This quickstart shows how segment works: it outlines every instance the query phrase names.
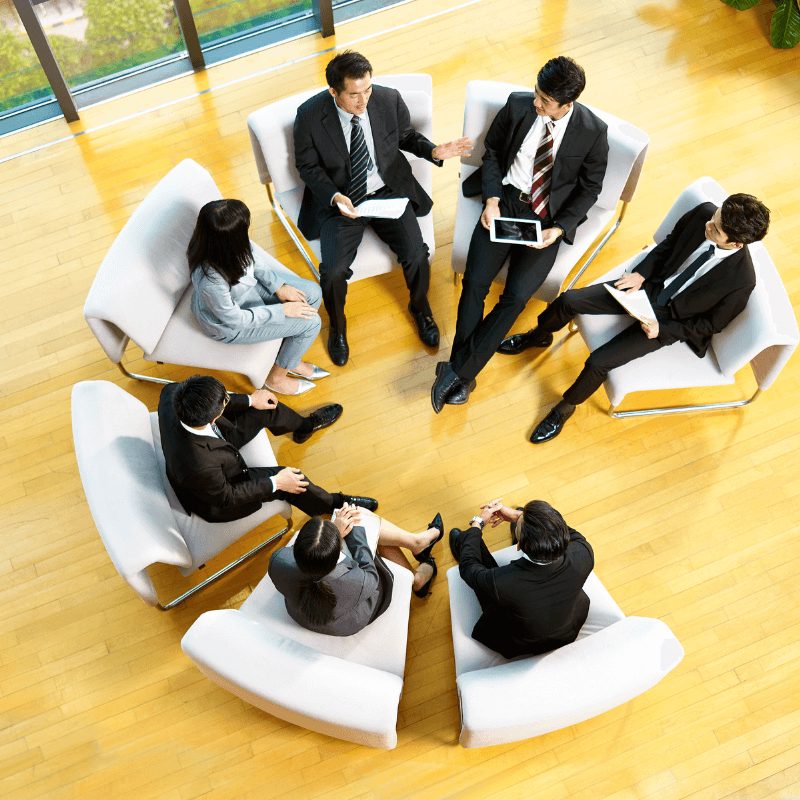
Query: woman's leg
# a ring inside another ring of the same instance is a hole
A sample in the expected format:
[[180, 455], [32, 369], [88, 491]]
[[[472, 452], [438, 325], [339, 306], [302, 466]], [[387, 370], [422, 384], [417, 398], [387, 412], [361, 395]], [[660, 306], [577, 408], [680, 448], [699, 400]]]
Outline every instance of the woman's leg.
[[[391, 545], [384, 545], [379, 538], [378, 553], [387, 560], [388, 560], [410, 570], [412, 569], [409, 562], [399, 547]], [[420, 563], [414, 571], [414, 576], [412, 586], [412, 590], [418, 590], [429, 580], [433, 573], [433, 566], [429, 563]]]
[[[267, 378], [267, 383], [279, 391], [284, 391], [290, 393], [296, 391], [298, 384], [297, 379], [287, 376], [287, 370], [295, 371], [302, 362], [302, 357], [317, 337], [321, 326], [321, 320], [317, 314], [312, 318], [291, 318], [286, 320], [286, 326], [287, 332], [284, 336], [276, 360]], [[306, 371], [307, 376], [311, 373], [310, 366]]]
[[439, 530], [433, 527], [418, 533], [411, 533], [400, 528], [384, 518], [380, 519], [379, 545], [383, 547], [403, 547], [409, 550], [415, 555], [432, 543], [439, 534]]

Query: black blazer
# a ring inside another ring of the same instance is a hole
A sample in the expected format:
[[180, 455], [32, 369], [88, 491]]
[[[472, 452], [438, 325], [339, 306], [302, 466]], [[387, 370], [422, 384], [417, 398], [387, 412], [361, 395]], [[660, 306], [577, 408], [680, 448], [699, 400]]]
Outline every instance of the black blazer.
[[[744, 309], [756, 282], [755, 271], [747, 245], [725, 259], [670, 300], [664, 313], [659, 315], [659, 327], [673, 340], [684, 341], [700, 358], [705, 355], [713, 334], [721, 331]], [[707, 202], [696, 207], [684, 215], [665, 239], [647, 254], [633, 270], [645, 277], [644, 289], [653, 302], [666, 281], [705, 239], [705, 223], [711, 219], [717, 208], [713, 203]]]
[[[168, 384], [162, 391], [159, 402], [158, 415], [161, 443], [165, 458], [167, 477], [184, 509], [211, 522], [226, 522], [245, 517], [258, 510], [264, 502], [274, 498], [270, 477], [280, 471], [280, 467], [249, 468], [236, 447], [224, 440], [192, 434], [183, 428], [174, 409], [174, 395], [179, 384]], [[237, 417], [250, 409], [247, 395], [233, 394], [222, 416], [216, 423], [223, 435], [235, 428]]]
[[465, 582], [476, 587], [482, 598], [488, 598], [488, 602], [483, 602], [483, 612], [472, 632], [473, 638], [507, 658], [543, 653], [574, 641], [588, 614], [589, 599], [582, 588], [594, 565], [593, 550], [584, 537], [570, 528], [570, 541], [565, 554], [560, 561], [549, 565], [537, 565], [522, 556], [504, 567], [488, 568], [482, 564], [480, 547], [481, 533], [476, 527], [465, 532], [460, 555], [459, 572]]
[[[556, 155], [552, 171], [549, 206], [552, 221], [564, 229], [564, 241], [572, 244], [577, 226], [583, 221], [601, 192], [608, 159], [607, 125], [584, 106], [576, 102]], [[526, 92], [513, 92], [509, 97], [504, 107], [497, 113], [485, 137], [485, 150], [482, 166], [464, 181], [462, 190], [465, 197], [481, 195], [484, 203], [488, 197], [502, 197], [503, 191], [502, 181], [537, 117], [533, 104], [534, 94]]]
[[[347, 195], [350, 179], [350, 163], [349, 152], [332, 96], [326, 89], [306, 101], [298, 109], [294, 125], [295, 166], [306, 186], [298, 220], [298, 228], [309, 239], [318, 238], [322, 222], [328, 217], [340, 213], [329, 204], [336, 192]], [[424, 216], [430, 212], [433, 202], [414, 177], [409, 163], [400, 151], [406, 151], [440, 166], [442, 162], [431, 157], [435, 145], [411, 127], [408, 109], [397, 90], [373, 84], [368, 110], [378, 171], [386, 186], [399, 196], [408, 197], [417, 216]]]

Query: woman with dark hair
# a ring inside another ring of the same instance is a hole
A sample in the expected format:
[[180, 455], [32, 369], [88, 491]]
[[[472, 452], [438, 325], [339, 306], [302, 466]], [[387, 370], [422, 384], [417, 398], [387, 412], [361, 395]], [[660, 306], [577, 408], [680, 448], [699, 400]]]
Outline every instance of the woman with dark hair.
[[320, 379], [331, 373], [301, 359], [320, 331], [319, 308], [322, 293], [316, 283], [299, 278], [288, 271], [278, 271], [270, 267], [252, 247], [249, 237], [250, 211], [242, 201], [222, 198], [208, 203], [201, 208], [187, 251], [193, 286], [192, 311], [205, 334], [218, 341], [244, 343], [283, 339], [275, 362], [266, 379], [265, 387], [274, 392], [293, 395], [301, 394], [315, 387], [309, 379]]
[[438, 513], [425, 531], [415, 534], [404, 530], [360, 507], [346, 504], [336, 511], [332, 520], [314, 517], [304, 524], [293, 541], [273, 554], [269, 567], [269, 574], [279, 592], [284, 596], [287, 612], [300, 625], [313, 631], [330, 635], [347, 636], [358, 632], [384, 612], [390, 603], [392, 591], [392, 574], [380, 556], [411, 569], [400, 547], [410, 550], [419, 563], [414, 573], [413, 590], [418, 597], [425, 597], [437, 572], [436, 562], [431, 554], [433, 547], [443, 536], [443, 523]]

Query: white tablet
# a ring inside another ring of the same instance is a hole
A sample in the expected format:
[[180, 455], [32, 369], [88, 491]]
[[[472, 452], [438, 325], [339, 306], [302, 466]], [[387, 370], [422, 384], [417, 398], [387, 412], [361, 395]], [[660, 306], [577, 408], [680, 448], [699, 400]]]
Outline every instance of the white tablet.
[[497, 217], [493, 219], [490, 231], [490, 241], [519, 244], [542, 244], [541, 223], [537, 220], [518, 219], [514, 218]]

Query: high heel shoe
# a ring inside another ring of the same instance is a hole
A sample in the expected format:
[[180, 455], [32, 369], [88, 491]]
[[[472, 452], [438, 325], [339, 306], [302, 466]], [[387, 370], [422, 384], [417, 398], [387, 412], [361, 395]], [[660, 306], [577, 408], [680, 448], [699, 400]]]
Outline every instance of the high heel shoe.
[[432, 582], [438, 573], [438, 569], [435, 560], [433, 556], [428, 556], [425, 562], [421, 562], [431, 564], [433, 571], [431, 577], [418, 589], [413, 590], [415, 595], [420, 598], [425, 598], [429, 593]]
[[310, 375], [305, 375], [293, 370], [287, 370], [287, 374], [290, 376], [302, 379], [312, 380], [319, 380], [330, 375], [331, 373], [316, 365], [310, 364], [312, 371]]
[[290, 392], [278, 389], [266, 383], [264, 385], [265, 388], [274, 393], [290, 396], [300, 395], [315, 388], [316, 384], [303, 378], [297, 378], [298, 386], [294, 392]]
[[431, 557], [433, 547], [443, 538], [444, 532], [444, 527], [442, 518], [440, 513], [437, 513], [426, 529], [435, 528], [439, 531], [439, 535], [425, 548], [418, 553], [415, 557], [420, 563], [426, 562]]

